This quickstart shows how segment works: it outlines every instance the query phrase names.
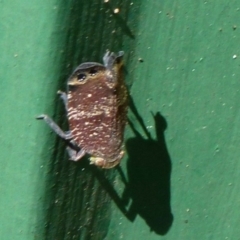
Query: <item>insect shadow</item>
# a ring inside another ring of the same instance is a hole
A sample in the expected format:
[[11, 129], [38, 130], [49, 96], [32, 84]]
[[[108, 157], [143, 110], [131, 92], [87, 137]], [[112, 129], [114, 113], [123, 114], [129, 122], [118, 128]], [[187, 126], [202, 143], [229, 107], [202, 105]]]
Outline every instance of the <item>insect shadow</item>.
[[122, 196], [121, 198], [110, 183], [97, 168], [92, 168], [96, 177], [111, 197], [112, 199], [121, 211], [132, 223], [138, 215], [143, 218], [152, 231], [160, 235], [165, 235], [171, 227], [173, 220], [173, 216], [171, 210], [170, 199], [171, 201], [170, 192], [171, 161], [165, 141], [164, 132], [167, 127], [167, 123], [164, 117], [158, 112], [153, 115], [156, 132], [156, 139], [153, 139], [146, 127], [132, 100], [130, 98], [130, 108], [147, 137], [146, 139], [138, 132], [132, 122], [129, 120], [130, 127], [136, 136], [127, 140], [126, 145], [126, 149], [128, 154], [127, 165], [127, 179], [120, 166], [117, 169], [125, 186]]
[[147, 138], [145, 138], [138, 132], [130, 120], [129, 123], [130, 126], [135, 135], [135, 137], [128, 139], [126, 143], [126, 147], [128, 155], [127, 166], [128, 183], [123, 196], [123, 200], [130, 197], [131, 201], [131, 205], [127, 215], [130, 220], [133, 221], [137, 215], [137, 214], [143, 218], [150, 228], [150, 229], [158, 234], [163, 235], [167, 233], [171, 226], [173, 221], [173, 216], [171, 210], [170, 199], [171, 201], [170, 192], [171, 160], [167, 148], [164, 135], [164, 132], [167, 128], [167, 123], [164, 117], [158, 112], [156, 114], [152, 114], [154, 119], [156, 135], [156, 139], [153, 139], [146, 127], [132, 100], [130, 98], [130, 107], [142, 128]]

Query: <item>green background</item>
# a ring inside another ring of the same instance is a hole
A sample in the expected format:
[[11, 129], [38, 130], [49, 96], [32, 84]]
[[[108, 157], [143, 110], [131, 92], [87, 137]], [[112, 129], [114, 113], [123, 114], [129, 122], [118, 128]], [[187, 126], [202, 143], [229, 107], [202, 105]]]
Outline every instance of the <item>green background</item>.
[[[0, 132], [0, 238], [4, 240], [21, 239], [103, 239], [107, 240], [120, 239], [132, 240], [141, 239], [191, 240], [196, 239], [239, 239], [240, 175], [240, 148], [239, 75], [240, 37], [239, 31], [240, 9], [239, 1], [201, 1], [113, 0], [108, 3], [96, 0], [62, 1], [51, 0], [44, 2], [29, 1], [1, 1], [0, 16], [0, 69], [1, 73]], [[87, 61], [100, 61], [106, 49], [125, 52], [125, 77], [133, 100], [129, 114], [129, 123], [126, 130], [126, 156], [118, 169], [101, 170], [89, 165], [86, 159], [78, 163], [68, 161], [63, 142], [43, 123], [33, 118], [39, 114], [46, 113], [53, 117], [63, 129], [67, 129], [63, 104], [56, 94], [57, 89], [64, 90], [67, 77], [79, 63]], [[121, 11], [117, 14], [112, 13], [115, 8]]]

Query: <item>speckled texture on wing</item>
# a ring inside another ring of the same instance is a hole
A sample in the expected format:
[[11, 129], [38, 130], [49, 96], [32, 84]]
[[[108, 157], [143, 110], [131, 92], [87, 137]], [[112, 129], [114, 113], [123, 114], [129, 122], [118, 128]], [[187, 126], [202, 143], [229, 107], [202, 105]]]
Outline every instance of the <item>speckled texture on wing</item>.
[[81, 65], [75, 71], [68, 81], [68, 117], [70, 130], [72, 133], [73, 139], [79, 147], [83, 148], [88, 153], [94, 157], [98, 157], [102, 158], [111, 165], [116, 165], [121, 160], [123, 153], [123, 148], [122, 150], [124, 129], [126, 123], [127, 103], [127, 92], [122, 75], [122, 63], [120, 59], [120, 63], [116, 61], [110, 69], [100, 64], [89, 63], [89, 65], [85, 64], [85, 67]]

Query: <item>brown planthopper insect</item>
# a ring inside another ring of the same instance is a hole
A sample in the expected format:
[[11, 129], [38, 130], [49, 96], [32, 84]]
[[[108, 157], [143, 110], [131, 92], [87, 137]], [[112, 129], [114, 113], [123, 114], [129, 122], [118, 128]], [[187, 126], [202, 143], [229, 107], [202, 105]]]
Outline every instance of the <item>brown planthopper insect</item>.
[[111, 168], [117, 165], [124, 155], [123, 146], [123, 140], [124, 130], [127, 119], [127, 100], [128, 96], [122, 72], [123, 63], [122, 58], [124, 53], [122, 51], [117, 54], [107, 51], [103, 58], [104, 65], [99, 63], [91, 62], [83, 63], [77, 67], [68, 80], [67, 85], [67, 93], [58, 91], [65, 104], [70, 131], [64, 132], [51, 118], [46, 115], [40, 115], [36, 119], [42, 119], [62, 138], [66, 140], [68, 144], [67, 149], [71, 160], [76, 161], [80, 160], [85, 155], [89, 155], [91, 163], [103, 168]]

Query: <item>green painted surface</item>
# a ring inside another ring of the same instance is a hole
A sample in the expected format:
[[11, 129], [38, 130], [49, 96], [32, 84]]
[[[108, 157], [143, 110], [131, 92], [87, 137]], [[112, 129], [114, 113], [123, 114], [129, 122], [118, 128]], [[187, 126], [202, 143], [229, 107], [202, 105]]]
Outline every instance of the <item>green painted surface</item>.
[[[18, 239], [152, 239], [180, 240], [205, 239], [239, 239], [240, 231], [238, 224], [240, 220], [239, 161], [240, 117], [238, 108], [240, 100], [239, 51], [240, 36], [239, 31], [240, 7], [237, 1], [180, 1], [110, 1], [109, 5], [101, 1], [49, 1], [45, 3], [34, 1], [30, 3], [14, 0], [2, 2], [0, 13], [1, 18], [0, 29], [1, 70], [0, 159], [1, 172], [0, 177], [0, 238], [5, 240]], [[122, 177], [117, 169], [101, 171], [89, 165], [86, 159], [79, 163], [73, 163], [67, 160], [63, 142], [52, 133], [44, 123], [35, 121], [34, 117], [41, 113], [48, 113], [66, 130], [63, 105], [56, 95], [58, 89], [64, 89], [66, 78], [79, 63], [86, 61], [100, 61], [106, 49], [125, 51], [126, 77], [134, 104], [129, 112], [130, 123], [126, 131], [126, 143], [127, 155], [120, 166], [128, 182], [127, 188]], [[121, 10], [116, 16], [111, 12], [115, 7]], [[139, 119], [143, 119], [146, 129], [141, 125]]]

